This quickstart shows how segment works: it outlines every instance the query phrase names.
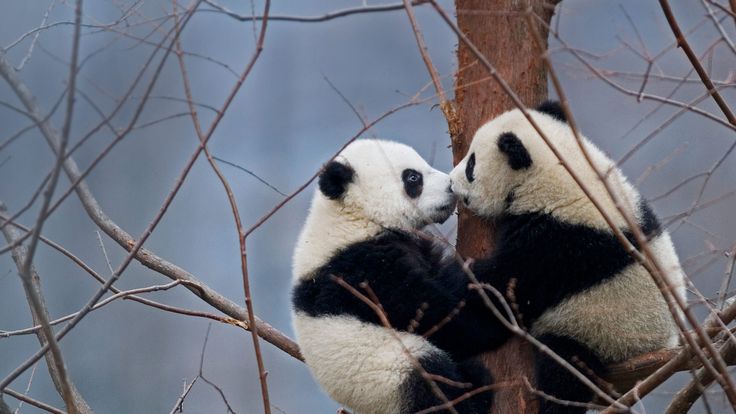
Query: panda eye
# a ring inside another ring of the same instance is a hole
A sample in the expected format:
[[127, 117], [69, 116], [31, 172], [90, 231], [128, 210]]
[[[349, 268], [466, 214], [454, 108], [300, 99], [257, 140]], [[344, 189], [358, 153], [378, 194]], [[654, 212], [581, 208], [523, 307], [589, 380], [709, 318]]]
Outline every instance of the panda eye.
[[469, 158], [466, 165], [465, 174], [468, 181], [469, 182], [473, 182], [474, 180], [475, 157], [475, 153], [472, 153]]
[[402, 180], [404, 185], [404, 189], [407, 195], [411, 198], [417, 198], [422, 193], [423, 187], [423, 177], [421, 173], [415, 170], [411, 169], [407, 169], [402, 172]]

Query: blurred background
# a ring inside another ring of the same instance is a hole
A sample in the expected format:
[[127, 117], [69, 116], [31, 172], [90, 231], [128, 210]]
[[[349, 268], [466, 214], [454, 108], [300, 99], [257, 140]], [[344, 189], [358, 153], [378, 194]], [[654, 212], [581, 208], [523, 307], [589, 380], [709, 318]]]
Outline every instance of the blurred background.
[[[642, 88], [647, 93], [689, 103], [705, 92], [680, 50], [672, 48], [673, 36], [656, 2], [562, 0], [552, 24], [567, 46], [550, 37], [551, 55], [581, 130], [617, 161], [652, 133], [652, 137], [620, 166], [652, 203], [670, 230], [688, 275], [704, 296], [715, 300], [734, 251], [736, 162], [729, 156], [713, 170], [734, 142], [734, 130], [689, 111], [665, 124], [679, 109], [635, 96]], [[262, 55], [210, 141], [212, 154], [250, 170], [285, 194], [294, 191], [362, 127], [361, 122], [327, 80], [370, 121], [417, 95], [430, 81], [404, 10], [353, 15], [318, 23], [270, 21]], [[129, 301], [118, 301], [86, 317], [60, 344], [72, 379], [93, 409], [100, 413], [168, 413], [183, 390], [183, 382], [196, 377], [208, 321], [167, 313]], [[157, 212], [198, 142], [188, 112], [177, 59], [170, 55], [135, 128], [93, 171], [86, 181], [106, 213], [131, 234], [138, 236]], [[237, 235], [225, 192], [202, 156], [162, 221], [145, 247], [185, 269], [239, 305], [244, 303]], [[80, 56], [85, 59], [76, 86], [106, 115], [114, 109], [162, 37], [156, 26], [170, 31], [172, 4], [167, 1], [85, 1]], [[0, 45], [45, 112], [50, 112], [67, 86], [74, 17], [72, 0], [5, 1], [0, 8]], [[193, 94], [203, 126], [208, 126], [255, 49], [253, 22], [236, 20], [203, 3], [181, 36]], [[293, 338], [290, 316], [291, 255], [315, 185], [311, 186], [281, 209], [248, 239], [248, 260], [255, 310], [259, 317]], [[236, 413], [255, 413], [263, 410], [250, 334], [236, 327], [213, 323], [204, 359], [204, 375], [220, 386]], [[736, 49], [724, 39], [734, 39], [734, 19], [708, 1], [673, 0], [673, 8], [691, 43], [733, 107]], [[56, 160], [38, 129], [32, 128], [0, 149], [0, 199], [12, 214], [26, 205]], [[435, 98], [397, 112], [363, 134], [411, 144], [440, 171], [452, 168], [447, 125]], [[274, 413], [335, 413], [338, 407], [317, 386], [302, 363], [262, 341]], [[41, 244], [34, 259], [52, 318], [78, 311], [99, 287], [85, 272], [56, 252]], [[74, 194], [47, 220], [43, 234], [70, 250], [103, 275], [110, 276], [95, 228]], [[428, 5], [415, 7], [432, 58], [448, 91], [452, 91], [457, 38]], [[252, 225], [284, 197], [245, 172], [220, 163], [235, 192], [245, 227]], [[33, 325], [14, 262], [7, 253], [0, 256], [0, 331], [11, 331]], [[34, 335], [0, 338], [0, 379], [39, 348]], [[271, 15], [318, 16], [340, 9], [364, 6], [360, 0], [273, 3]], [[183, 412], [200, 413], [227, 412], [220, 395], [201, 381], [186, 399]], [[72, 145], [102, 120], [96, 108], [78, 94], [71, 134]], [[134, 262], [116, 285], [123, 289], [166, 283], [170, 280]], [[145, 296], [177, 306], [218, 313], [182, 287]], [[28, 395], [63, 408], [41, 360]], [[104, 127], [73, 155], [85, 169], [114, 136]], [[0, 144], [29, 125], [29, 119], [0, 104]], [[689, 374], [680, 374], [642, 403], [649, 413], [660, 412]], [[117, 129], [127, 126], [154, 70], [150, 69], [111, 123]], [[217, 3], [241, 15], [261, 14], [263, 2], [224, 1]], [[125, 251], [103, 234], [102, 239], [115, 268], [125, 258]], [[6, 82], [0, 82], [0, 102], [21, 106]], [[32, 226], [38, 214], [38, 201], [17, 220]], [[65, 113], [63, 104], [49, 119], [60, 130]], [[30, 370], [13, 383], [14, 390], [25, 390], [31, 375]], [[697, 105], [718, 117], [723, 117], [709, 98]], [[568, 50], [568, 46], [601, 72], [596, 75]], [[721, 395], [707, 396], [714, 407], [723, 407]], [[57, 196], [71, 184], [62, 174]], [[442, 229], [452, 235], [455, 224], [451, 219]], [[453, 2], [441, 1], [444, 10], [454, 12]], [[705, 176], [682, 182], [713, 169], [705, 186]], [[628, 94], [611, 86], [608, 81], [634, 92]], [[649, 68], [648, 59], [664, 51]], [[20, 412], [39, 412], [26, 404]], [[431, 86], [420, 96], [432, 98]], [[705, 307], [693, 304], [702, 318]], [[18, 402], [5, 397], [12, 409]], [[696, 205], [691, 214], [676, 218]], [[703, 412], [701, 403], [692, 412]]]

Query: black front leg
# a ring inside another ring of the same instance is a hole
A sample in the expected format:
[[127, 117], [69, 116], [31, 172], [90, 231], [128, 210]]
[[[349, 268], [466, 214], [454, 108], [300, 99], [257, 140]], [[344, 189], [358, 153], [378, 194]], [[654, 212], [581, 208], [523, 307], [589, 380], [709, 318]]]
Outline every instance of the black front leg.
[[[535, 363], [537, 382], [536, 389], [558, 400], [558, 402], [543, 396], [539, 396], [540, 409], [539, 414], [584, 414], [587, 410], [586, 405], [593, 400], [594, 392], [572, 373], [550, 357], [536, 350]], [[597, 378], [605, 372], [605, 365], [587, 347], [572, 339], [560, 336], [550, 335], [544, 335], [537, 338], [595, 383]]]
[[[447, 292], [453, 292], [452, 296], [464, 301], [464, 305], [459, 312], [448, 321], [444, 321], [445, 325], [431, 335], [428, 339], [449, 352], [457, 359], [462, 359], [495, 349], [504, 344], [512, 334], [494, 313], [482, 297], [477, 288], [470, 288], [472, 281], [468, 274], [461, 264], [457, 262], [453, 262], [444, 266], [434, 281], [441, 290]], [[487, 284], [490, 268], [485, 259], [475, 263], [472, 270], [478, 280]], [[505, 309], [498, 297], [486, 289], [485, 292], [491, 303], [502, 315], [506, 317]], [[435, 315], [434, 320], [439, 320], [448, 314]], [[493, 286], [502, 293], [504, 288]]]

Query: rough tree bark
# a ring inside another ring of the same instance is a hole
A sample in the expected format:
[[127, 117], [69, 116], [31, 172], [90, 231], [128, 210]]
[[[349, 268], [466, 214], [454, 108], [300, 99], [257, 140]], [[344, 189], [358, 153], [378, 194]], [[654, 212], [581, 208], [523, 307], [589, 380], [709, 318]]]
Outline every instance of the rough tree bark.
[[[544, 64], [535, 47], [524, 14], [528, 3], [517, 0], [456, 0], [457, 19], [460, 29], [489, 59], [527, 106], [533, 106], [547, 98], [547, 79]], [[489, 76], [487, 69], [477, 62], [470, 50], [461, 41], [457, 52], [459, 71], [456, 78], [455, 101], [459, 125], [451, 126], [453, 161], [456, 165], [464, 156], [475, 132], [484, 122], [514, 107], [512, 102]], [[533, 357], [530, 345], [515, 338], [499, 350], [483, 355], [484, 362], [491, 370], [496, 380], [512, 383], [507, 387], [497, 392], [492, 413], [497, 414], [532, 414], [537, 412], [535, 401], [527, 391], [522, 378], [527, 377], [533, 382]], [[460, 254], [467, 257], [479, 257], [487, 255], [493, 248], [492, 239], [493, 231], [492, 224], [481, 220], [460, 207], [457, 248]], [[551, 19], [556, 1], [530, 0], [536, 13], [548, 23]], [[538, 25], [539, 32], [547, 39], [547, 31], [542, 25]]]

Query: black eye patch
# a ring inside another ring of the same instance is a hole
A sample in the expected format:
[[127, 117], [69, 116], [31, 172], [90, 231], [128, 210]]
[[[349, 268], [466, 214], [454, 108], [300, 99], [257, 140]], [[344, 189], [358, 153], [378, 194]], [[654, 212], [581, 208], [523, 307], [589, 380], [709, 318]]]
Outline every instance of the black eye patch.
[[466, 165], [465, 173], [466, 177], [469, 182], [473, 182], [474, 180], [475, 157], [475, 153], [472, 153], [469, 158]]
[[423, 190], [423, 178], [422, 174], [415, 170], [411, 169], [405, 169], [402, 173], [402, 180], [404, 184], [404, 188], [407, 195], [411, 198], [416, 198], [420, 196]]
[[517, 170], [529, 168], [532, 164], [532, 160], [527, 150], [522, 142], [514, 133], [507, 132], [500, 135], [497, 145], [500, 151], [506, 155], [509, 165], [513, 170]]

